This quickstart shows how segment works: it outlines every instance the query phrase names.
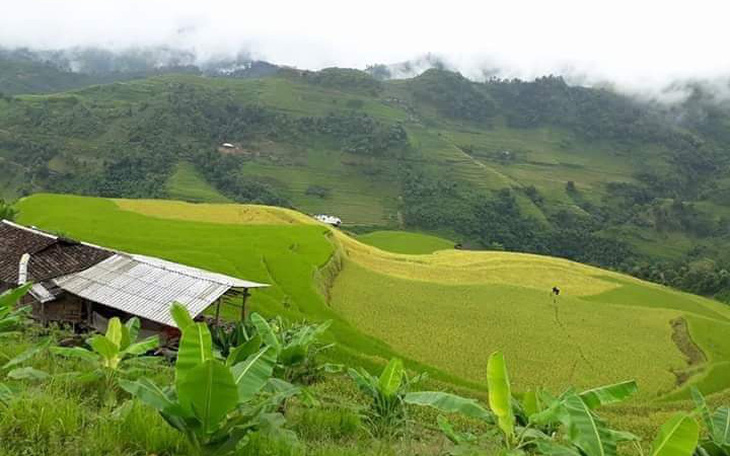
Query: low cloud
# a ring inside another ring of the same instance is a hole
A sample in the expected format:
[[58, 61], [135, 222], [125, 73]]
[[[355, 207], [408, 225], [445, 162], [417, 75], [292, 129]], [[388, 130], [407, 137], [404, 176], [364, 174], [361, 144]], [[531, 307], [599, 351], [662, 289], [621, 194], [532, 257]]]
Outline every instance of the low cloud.
[[[610, 85], [628, 93], [664, 99], [680, 98], [688, 93], [676, 81], [724, 81], [730, 74], [730, 57], [724, 49], [727, 37], [725, 20], [730, 7], [723, 2], [696, 0], [690, 5], [665, 1], [631, 0], [599, 1], [568, 0], [521, 2], [455, 0], [435, 7], [421, 1], [373, 1], [356, 3], [331, 0], [248, 2], [181, 0], [24, 0], [0, 0], [0, 46], [39, 49], [94, 47], [116, 51], [133, 49], [164, 48], [188, 52], [197, 64], [214, 59], [235, 59], [243, 54], [258, 59], [310, 69], [337, 66], [364, 68], [369, 64], [411, 61], [425, 67], [429, 60], [417, 57], [429, 55], [474, 79], [492, 76], [528, 79], [547, 74], [563, 74], [572, 82], [587, 85]], [[727, 84], [717, 83], [719, 95], [725, 96]]]

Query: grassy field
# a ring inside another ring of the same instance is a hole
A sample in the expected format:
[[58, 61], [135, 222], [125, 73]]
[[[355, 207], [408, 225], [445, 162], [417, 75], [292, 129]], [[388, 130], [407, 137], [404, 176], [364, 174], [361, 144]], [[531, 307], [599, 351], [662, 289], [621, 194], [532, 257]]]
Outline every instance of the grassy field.
[[421, 233], [398, 231], [377, 231], [356, 237], [359, 241], [385, 251], [397, 253], [414, 254], [428, 254], [440, 250], [453, 249], [454, 245], [452, 241], [435, 236]]
[[[511, 361], [517, 391], [540, 385], [558, 389], [572, 383], [581, 387], [636, 377], [644, 399], [662, 397], [675, 391], [677, 384], [673, 372], [687, 368], [684, 356], [672, 341], [671, 319], [686, 317], [694, 340], [709, 357], [694, 380], [716, 392], [728, 386], [722, 376], [730, 357], [730, 348], [722, 338], [730, 324], [730, 308], [719, 303], [649, 284], [626, 276], [559, 259], [523, 254], [445, 250], [430, 254], [410, 255], [386, 252], [328, 228], [294, 211], [258, 206], [195, 204], [163, 201], [111, 200], [67, 196], [35, 195], [19, 201], [20, 221], [103, 245], [164, 258], [275, 285], [254, 295], [252, 307], [267, 314], [282, 314], [291, 318], [334, 319], [333, 335], [342, 344], [342, 355], [367, 362], [398, 354], [409, 360], [411, 367], [430, 370], [439, 379], [464, 387], [483, 389], [485, 359], [492, 350], [503, 350]], [[426, 245], [423, 235], [408, 235], [409, 249]], [[550, 291], [553, 286], [561, 287], [561, 295], [555, 298]], [[388, 242], [402, 235], [385, 234]]]

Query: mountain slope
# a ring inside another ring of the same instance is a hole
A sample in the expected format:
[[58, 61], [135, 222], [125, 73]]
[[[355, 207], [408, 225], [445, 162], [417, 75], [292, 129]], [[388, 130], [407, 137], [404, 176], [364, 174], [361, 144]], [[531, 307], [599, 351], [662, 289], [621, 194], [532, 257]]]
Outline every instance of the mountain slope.
[[[730, 358], [730, 347], [713, 342], [730, 328], [730, 309], [721, 304], [614, 273], [560, 259], [524, 254], [446, 250], [424, 255], [405, 255], [386, 252], [364, 244], [342, 232], [330, 229], [297, 212], [273, 207], [232, 205], [193, 205], [181, 202], [95, 199], [69, 196], [37, 195], [19, 201], [20, 221], [110, 247], [142, 253], [272, 284], [272, 288], [255, 293], [251, 306], [267, 314], [276, 313], [292, 318], [334, 319], [333, 332], [342, 348], [339, 356], [363, 362], [399, 355], [409, 359], [413, 368], [428, 369], [439, 379], [459, 385], [482, 389], [483, 369], [488, 353], [499, 348], [509, 354], [518, 390], [539, 385], [556, 388], [570, 384], [584, 386], [636, 377], [645, 399], [668, 394], [697, 380], [713, 386], [708, 392], [730, 388], [721, 372]], [[682, 336], [696, 342], [708, 360], [688, 365], [681, 347], [672, 340]], [[689, 334], [671, 323], [678, 321], [688, 322]], [[236, 309], [224, 306], [224, 313], [235, 319]], [[553, 285], [561, 288], [560, 296], [551, 295]]]
[[[699, 95], [674, 108], [634, 100], [606, 90], [570, 86], [557, 77], [540, 78], [532, 82], [495, 80], [476, 84], [455, 73], [433, 69], [411, 80], [378, 81], [357, 70], [331, 69], [315, 72], [279, 69], [275, 76], [246, 79], [175, 74], [92, 87], [53, 95], [4, 97], [0, 102], [0, 191], [6, 199], [43, 190], [115, 197], [180, 197], [192, 200], [254, 202], [295, 207], [308, 213], [333, 213], [350, 225], [414, 229], [441, 234], [470, 248], [514, 250], [554, 255], [618, 269], [695, 292], [721, 296], [730, 289], [727, 240], [730, 231], [730, 182], [725, 178], [728, 168], [727, 107], [710, 103]], [[180, 190], [180, 169], [197, 178], [191, 194]]]

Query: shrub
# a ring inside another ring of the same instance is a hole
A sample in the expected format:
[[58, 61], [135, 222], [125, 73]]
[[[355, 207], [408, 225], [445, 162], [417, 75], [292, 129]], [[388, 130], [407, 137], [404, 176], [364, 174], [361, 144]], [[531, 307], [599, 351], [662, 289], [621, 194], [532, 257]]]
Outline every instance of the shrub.
[[374, 377], [363, 369], [357, 370], [350, 368], [348, 373], [358, 387], [369, 398], [370, 403], [364, 417], [367, 428], [374, 437], [390, 439], [399, 435], [405, 430], [407, 422], [407, 416], [404, 399], [411, 387], [424, 379], [425, 373], [409, 380], [401, 359], [393, 358], [386, 366], [379, 377]]

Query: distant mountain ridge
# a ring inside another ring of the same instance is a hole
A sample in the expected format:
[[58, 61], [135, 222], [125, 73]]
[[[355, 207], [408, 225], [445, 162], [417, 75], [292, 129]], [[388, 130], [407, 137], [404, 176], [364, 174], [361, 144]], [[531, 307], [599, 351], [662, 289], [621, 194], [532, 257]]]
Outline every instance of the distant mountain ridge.
[[213, 59], [200, 63], [194, 53], [168, 48], [135, 49], [119, 52], [95, 48], [83, 48], [41, 51], [21, 48], [17, 49], [5, 49], [0, 46], [0, 92], [11, 95], [26, 93], [49, 93], [79, 88], [91, 85], [123, 81], [173, 73], [180, 73], [213, 76], [242, 77], [260, 77], [273, 75], [279, 70], [279, 66], [263, 61], [255, 60], [244, 54], [231, 58]]

